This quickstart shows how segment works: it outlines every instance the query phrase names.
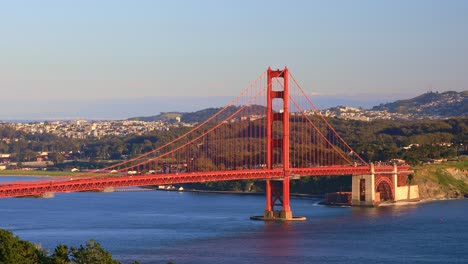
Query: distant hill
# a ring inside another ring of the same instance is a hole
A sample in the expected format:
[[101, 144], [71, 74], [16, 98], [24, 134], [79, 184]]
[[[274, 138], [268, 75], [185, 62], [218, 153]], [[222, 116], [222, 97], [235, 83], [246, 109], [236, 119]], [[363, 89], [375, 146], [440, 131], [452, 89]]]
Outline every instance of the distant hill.
[[[194, 112], [163, 112], [159, 115], [144, 117], [135, 117], [127, 119], [131, 120], [148, 121], [146, 122], [155, 121], [164, 121], [166, 122], [175, 121], [176, 117], [180, 117], [181, 121], [187, 123], [202, 122], [209, 118], [223, 108], [209, 108], [201, 110]], [[242, 110], [242, 112], [247, 113], [251, 115], [260, 115], [266, 113], [266, 108], [263, 106], [257, 105], [249, 106]], [[229, 106], [225, 111], [215, 118], [215, 120], [223, 120], [225, 119], [237, 111], [241, 107], [237, 106]]]
[[[429, 92], [413, 98], [404, 100], [398, 100], [394, 102], [378, 105], [369, 110], [345, 107], [348, 110], [357, 111], [360, 113], [353, 113], [353, 118], [347, 116], [343, 116], [342, 109], [341, 110], [336, 107], [327, 109], [330, 112], [334, 112], [334, 114], [325, 114], [328, 116], [339, 116], [349, 119], [367, 120], [380, 119], [390, 119], [395, 120], [399, 119], [410, 120], [423, 119], [427, 118], [434, 119], [453, 117], [468, 116], [468, 91], [458, 92], [453, 91], [441, 92]], [[203, 122], [223, 108], [208, 108], [193, 112], [162, 112], [158, 115], [150, 116], [129, 118], [128, 120], [153, 121], [175, 122], [178, 116], [182, 122], [190, 123]], [[245, 108], [242, 112], [246, 115], [262, 115], [266, 113], [266, 107], [258, 105], [253, 105]], [[230, 106], [221, 114], [214, 121], [220, 121], [225, 119], [238, 110], [240, 106]]]
[[399, 100], [392, 103], [381, 104], [372, 108], [375, 111], [383, 111], [385, 110], [391, 113], [407, 114], [411, 114], [423, 116], [436, 116], [445, 117], [468, 116], [468, 91], [458, 92], [452, 91], [442, 92], [443, 93], [435, 92], [429, 92], [413, 98], [404, 100]]
[[177, 118], [175, 117], [180, 117], [187, 113], [181, 112], [163, 112], [158, 115], [152, 116], [138, 117], [134, 117], [127, 119], [129, 120], [144, 121], [148, 122], [155, 121], [163, 121], [167, 122], [168, 121], [174, 120]]

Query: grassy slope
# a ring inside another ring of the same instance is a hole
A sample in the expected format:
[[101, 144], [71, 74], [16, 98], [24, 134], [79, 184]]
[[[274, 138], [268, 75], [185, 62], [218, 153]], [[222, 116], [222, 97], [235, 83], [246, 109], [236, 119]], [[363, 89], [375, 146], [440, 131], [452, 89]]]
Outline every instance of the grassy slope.
[[414, 181], [418, 184], [420, 191], [420, 196], [423, 198], [456, 198], [468, 193], [468, 159], [456, 162], [448, 162], [441, 164], [434, 164], [419, 166], [415, 168], [415, 174]]

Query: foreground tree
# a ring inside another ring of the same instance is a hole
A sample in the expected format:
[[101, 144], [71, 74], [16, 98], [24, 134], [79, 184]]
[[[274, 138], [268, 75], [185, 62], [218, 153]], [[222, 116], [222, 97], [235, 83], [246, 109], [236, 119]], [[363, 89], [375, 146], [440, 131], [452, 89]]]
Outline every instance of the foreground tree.
[[[77, 248], [70, 248], [65, 245], [58, 245], [50, 256], [43, 250], [39, 247], [28, 241], [21, 240], [11, 232], [6, 230], [0, 229], [0, 264], [10, 264], [14, 263], [29, 264], [118, 264], [121, 262], [114, 260], [109, 252], [103, 249], [99, 243], [93, 240], [88, 241], [85, 246], [81, 245]], [[137, 264], [136, 260], [134, 263]]]
[[19, 263], [25, 264], [48, 263], [48, 258], [45, 253], [41, 250], [35, 245], [27, 241], [21, 240], [11, 232], [6, 230], [0, 229], [0, 264]]
[[100, 244], [93, 240], [91, 240], [86, 243], [86, 246], [80, 245], [80, 248], [71, 248], [72, 257], [71, 257], [72, 263], [81, 264], [95, 263], [108, 264], [117, 264], [121, 262], [113, 260], [111, 254], [102, 248]]
[[71, 263], [69, 256], [70, 253], [69, 252], [68, 246], [61, 244], [55, 248], [55, 249], [53, 253], [50, 257], [51, 263], [54, 264], [67, 264]]

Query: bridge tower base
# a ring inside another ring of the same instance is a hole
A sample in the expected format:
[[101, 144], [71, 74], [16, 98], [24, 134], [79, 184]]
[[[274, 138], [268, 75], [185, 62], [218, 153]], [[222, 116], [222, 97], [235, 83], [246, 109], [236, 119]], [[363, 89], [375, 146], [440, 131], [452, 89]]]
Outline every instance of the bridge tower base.
[[[293, 216], [290, 207], [290, 195], [289, 188], [290, 178], [282, 178], [284, 179], [270, 180], [266, 180], [266, 208], [263, 216], [252, 216], [251, 218], [252, 220], [273, 221], [304, 221], [307, 219], [304, 217], [297, 217]], [[275, 207], [280, 207], [276, 211]]]

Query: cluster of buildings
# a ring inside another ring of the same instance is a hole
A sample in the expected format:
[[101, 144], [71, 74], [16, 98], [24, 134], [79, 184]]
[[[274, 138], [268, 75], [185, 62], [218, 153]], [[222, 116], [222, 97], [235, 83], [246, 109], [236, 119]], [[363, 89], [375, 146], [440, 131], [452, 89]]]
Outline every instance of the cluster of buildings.
[[407, 114], [397, 113], [393, 113], [386, 110], [369, 110], [360, 108], [339, 106], [325, 110], [321, 110], [322, 114], [328, 117], [335, 117], [348, 120], [370, 121], [375, 120], [401, 120], [438, 119], [443, 118], [435, 115], [434, 116], [420, 115], [416, 113]]
[[[49, 159], [49, 153], [47, 152], [37, 152], [35, 156], [31, 159], [34, 161], [28, 161], [23, 163], [26, 165], [36, 165], [34, 166], [41, 165], [38, 167], [43, 167], [48, 165]], [[16, 162], [12, 162], [12, 154], [6, 153], [0, 153], [0, 170], [1, 170], [5, 169], [7, 165], [14, 164], [16, 167]]]
[[93, 137], [98, 138], [106, 136], [123, 136], [132, 134], [137, 135], [141, 135], [155, 130], [166, 131], [170, 130], [173, 127], [188, 126], [192, 126], [194, 125], [181, 122], [170, 123], [161, 121], [146, 122], [144, 121], [130, 121], [126, 120], [116, 121], [97, 121], [75, 120], [73, 121], [60, 121], [46, 122], [24, 123], [9, 123], [8, 125], [17, 130], [32, 134], [51, 133], [61, 137], [85, 139]]
[[[419, 105], [417, 111], [421, 112], [424, 111], [435, 115], [439, 112], [448, 112], [453, 111], [453, 107], [457, 105], [461, 105], [468, 102], [468, 97], [467, 99], [468, 91], [458, 93], [456, 92], [448, 92], [440, 93], [436, 92], [437, 100], [429, 100]], [[430, 92], [429, 94], [435, 94]]]

